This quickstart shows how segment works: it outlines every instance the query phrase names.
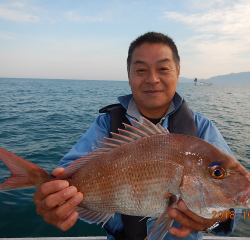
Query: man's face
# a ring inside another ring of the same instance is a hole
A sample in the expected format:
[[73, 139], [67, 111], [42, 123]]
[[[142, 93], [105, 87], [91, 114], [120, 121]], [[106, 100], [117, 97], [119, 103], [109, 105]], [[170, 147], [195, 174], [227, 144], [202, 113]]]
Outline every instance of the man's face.
[[131, 61], [130, 70], [128, 74], [130, 87], [134, 98], [140, 113], [150, 118], [159, 118], [164, 116], [170, 104], [175, 93], [176, 88], [180, 72], [180, 67], [175, 64], [173, 57], [172, 50], [168, 46], [164, 44], [153, 43], [143, 43], [134, 50]]

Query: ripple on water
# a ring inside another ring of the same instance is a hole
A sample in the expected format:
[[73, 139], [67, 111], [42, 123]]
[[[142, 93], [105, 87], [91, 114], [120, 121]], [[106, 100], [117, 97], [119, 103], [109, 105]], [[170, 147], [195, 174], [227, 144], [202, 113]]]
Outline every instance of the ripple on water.
[[[65, 155], [91, 125], [98, 114], [98, 110], [102, 107], [117, 102], [117, 96], [130, 93], [128, 82], [100, 81], [83, 81], [19, 79], [0, 79], [2, 97], [0, 103], [1, 112], [0, 117], [1, 126], [0, 133], [0, 146], [25, 158], [43, 167], [50, 172], [57, 166], [59, 159]], [[250, 86], [214, 85], [207, 87], [196, 87], [192, 84], [179, 84], [177, 90], [186, 100], [192, 109], [207, 116], [212, 119], [226, 140], [236, 157], [250, 171], [250, 108], [248, 102], [250, 98]], [[46, 237], [104, 235], [104, 230], [94, 224], [90, 225], [78, 221], [75, 227], [66, 232], [62, 232], [47, 224], [43, 220], [36, 212], [32, 199], [35, 188], [4, 192], [0, 193], [0, 237]], [[250, 236], [249, 219], [241, 219], [239, 224], [232, 236]], [[1, 182], [10, 175], [8, 169], [0, 161], [0, 178]]]

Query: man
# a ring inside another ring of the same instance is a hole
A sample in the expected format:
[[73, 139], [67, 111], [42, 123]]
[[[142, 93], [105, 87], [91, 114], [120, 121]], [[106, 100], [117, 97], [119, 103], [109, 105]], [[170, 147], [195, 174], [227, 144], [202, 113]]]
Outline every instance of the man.
[[[119, 97], [119, 101], [126, 110], [126, 119], [133, 118], [141, 121], [143, 115], [155, 124], [159, 122], [165, 128], [169, 127], [171, 118], [176, 119], [181, 117], [174, 117], [183, 104], [183, 99], [175, 93], [180, 73], [180, 60], [177, 49], [172, 39], [160, 33], [150, 32], [141, 36], [131, 43], [128, 54], [127, 65], [128, 76], [132, 94], [127, 96]], [[41, 185], [37, 190], [34, 196], [34, 201], [37, 207], [37, 213], [42, 215], [45, 221], [65, 231], [72, 227], [78, 218], [78, 213], [74, 211], [74, 207], [81, 202], [84, 196], [77, 191], [75, 187], [70, 187], [67, 181], [58, 180]], [[214, 226], [216, 219], [205, 219], [190, 211], [186, 206], [183, 201], [178, 201], [178, 209], [174, 209], [170, 210], [169, 214], [175, 221], [173, 225], [164, 239], [175, 239], [175, 237], [190, 239], [202, 239], [202, 231], [205, 229], [213, 230], [214, 234], [225, 235], [231, 233], [235, 228], [238, 218], [230, 219], [222, 218], [219, 226], [213, 229], [209, 227]], [[57, 168], [52, 172], [56, 177], [67, 166], [73, 161], [88, 152], [92, 151], [92, 147], [99, 146], [98, 141], [102, 141], [104, 137], [108, 137], [110, 130], [110, 113], [108, 112], [97, 117], [92, 126], [64, 158], [61, 159], [60, 164], [63, 168]], [[210, 120], [204, 116], [191, 110], [192, 119], [197, 131], [197, 136], [215, 145], [224, 151], [232, 155], [232, 153], [218, 130]], [[118, 232], [125, 227], [125, 231], [128, 239], [143, 239], [146, 234], [145, 230], [140, 230], [144, 233], [138, 233], [139, 236], [129, 237], [132, 230], [133, 226], [128, 224], [127, 218], [116, 213], [115, 217], [110, 219], [106, 225], [108, 233], [108, 239], [114, 239], [113, 234]], [[147, 220], [148, 232], [152, 227], [155, 220]], [[186, 131], [185, 127], [177, 126], [182, 131]], [[183, 113], [190, 110], [181, 110]]]

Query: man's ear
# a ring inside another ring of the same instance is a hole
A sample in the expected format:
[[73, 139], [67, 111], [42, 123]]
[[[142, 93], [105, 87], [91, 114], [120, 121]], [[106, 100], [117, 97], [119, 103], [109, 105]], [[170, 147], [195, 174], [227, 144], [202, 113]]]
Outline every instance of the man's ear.
[[130, 70], [129, 72], [129, 68], [127, 68], [127, 71], [129, 84], [130, 86], [130, 81], [129, 74]]
[[178, 81], [179, 83], [180, 71], [180, 64], [177, 68], [177, 73]]

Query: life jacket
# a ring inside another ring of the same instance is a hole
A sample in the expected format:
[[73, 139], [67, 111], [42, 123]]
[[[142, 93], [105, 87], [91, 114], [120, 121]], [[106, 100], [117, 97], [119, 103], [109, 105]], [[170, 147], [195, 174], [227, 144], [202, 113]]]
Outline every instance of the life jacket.
[[[194, 120], [193, 115], [187, 104], [185, 100], [183, 99], [181, 106], [172, 114], [169, 115], [169, 125], [168, 129], [170, 133], [175, 133], [193, 136], [197, 137], [197, 127]], [[147, 227], [146, 223], [148, 218], [145, 218], [141, 221], [142, 217], [138, 216], [132, 216], [121, 214], [121, 218], [123, 223], [124, 228], [120, 230], [113, 233], [108, 229], [104, 226], [108, 234], [112, 235], [116, 240], [143, 240], [147, 235]], [[99, 110], [100, 113], [104, 113], [109, 112], [111, 116], [110, 125], [110, 132], [118, 133], [118, 128], [124, 129], [123, 122], [131, 125], [126, 115], [126, 109], [120, 104], [113, 104], [105, 107]], [[181, 98], [178, 93], [175, 93], [175, 99], [181, 101]]]

